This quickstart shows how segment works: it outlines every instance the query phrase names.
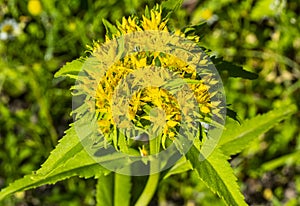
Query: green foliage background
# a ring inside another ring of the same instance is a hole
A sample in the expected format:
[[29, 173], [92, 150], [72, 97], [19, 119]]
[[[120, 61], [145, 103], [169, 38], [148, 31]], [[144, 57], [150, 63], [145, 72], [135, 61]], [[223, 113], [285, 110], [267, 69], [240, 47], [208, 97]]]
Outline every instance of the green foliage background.
[[[12, 39], [0, 40], [0, 188], [6, 187], [11, 182], [39, 168], [40, 164], [46, 159], [71, 121], [69, 114], [71, 110], [71, 96], [69, 90], [72, 81], [64, 78], [53, 79], [54, 73], [64, 64], [84, 54], [85, 46], [95, 40], [103, 41], [104, 35], [103, 17], [111, 22], [126, 16], [143, 13], [145, 5], [153, 6], [156, 2], [134, 0], [112, 1], [71, 0], [63, 1], [41, 0], [42, 12], [35, 17], [27, 9], [28, 1], [0, 0], [0, 24], [6, 19], [14, 19], [18, 22], [24, 22], [23, 32]], [[300, 16], [300, 5], [295, 1], [249, 0], [245, 1], [227, 0], [195, 1], [189, 0], [184, 3], [183, 7], [172, 16], [172, 25], [181, 28], [190, 23], [194, 24], [207, 20], [209, 26], [203, 40], [203, 46], [209, 48], [218, 56], [243, 66], [247, 70], [259, 73], [259, 78], [253, 81], [236, 78], [227, 78], [226, 74], [222, 77], [225, 86], [227, 101], [232, 109], [237, 112], [241, 121], [276, 108], [293, 103], [300, 107]], [[300, 133], [300, 113], [298, 112], [289, 119], [279, 124], [269, 132], [250, 143], [248, 148], [231, 160], [247, 201], [249, 204], [300, 205], [300, 169], [299, 165]], [[72, 178], [67, 181], [16, 194], [5, 201], [4, 205], [21, 205], [25, 203], [35, 205], [95, 205], [94, 179], [83, 180], [78, 178]], [[188, 172], [163, 181], [156, 195], [156, 202], [172, 202], [181, 205], [189, 203], [199, 205], [223, 204], [218, 198], [208, 191], [204, 185], [196, 178], [194, 172]]]

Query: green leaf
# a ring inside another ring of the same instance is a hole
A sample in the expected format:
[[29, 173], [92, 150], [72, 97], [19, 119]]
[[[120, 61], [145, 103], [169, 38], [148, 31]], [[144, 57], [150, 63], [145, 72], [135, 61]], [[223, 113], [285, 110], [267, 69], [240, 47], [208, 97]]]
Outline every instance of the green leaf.
[[161, 3], [163, 16], [165, 20], [166, 19], [169, 18], [172, 13], [180, 8], [183, 2], [183, 0], [167, 0], [169, 1], [164, 1]]
[[209, 31], [209, 27], [207, 23], [206, 22], [202, 22], [198, 24], [185, 27], [182, 29], [180, 30], [187, 36], [197, 36], [201, 38], [199, 39], [203, 39], [204, 35], [208, 33]]
[[165, 10], [171, 11], [175, 11], [179, 8], [180, 8], [183, 2], [183, 0], [166, 0], [168, 1], [163, 1], [161, 5], [162, 5], [162, 9]]
[[123, 175], [115, 173], [115, 179], [114, 198], [114, 205], [117, 206], [128, 206], [130, 205], [130, 201], [131, 195], [130, 196], [131, 186], [131, 177], [126, 175]]
[[284, 155], [280, 157], [269, 161], [262, 164], [261, 168], [264, 172], [267, 171], [271, 171], [279, 167], [286, 165], [299, 164], [300, 162], [300, 158], [299, 160], [300, 154], [300, 150], [294, 152], [293, 153]]
[[108, 175], [104, 175], [98, 179], [97, 185], [96, 188], [96, 198], [97, 206], [101, 206], [105, 205], [108, 206], [112, 206], [113, 204], [113, 174], [111, 173]]
[[54, 169], [59, 165], [63, 164], [66, 160], [71, 158], [74, 156], [83, 149], [82, 145], [79, 140], [76, 133], [75, 129], [73, 125], [71, 125], [71, 127], [66, 131], [64, 132], [66, 133], [64, 137], [59, 140], [59, 143], [54, 150], [52, 150], [47, 160], [44, 162], [39, 170], [40, 175], [41, 174], [46, 174], [50, 171]]
[[51, 153], [49, 157], [39, 170], [16, 181], [12, 183], [7, 187], [0, 191], [0, 201], [7, 196], [19, 191], [22, 191], [38, 187], [42, 185], [49, 184], [53, 184], [59, 181], [69, 178], [73, 176], [77, 176], [87, 178], [93, 177], [97, 178], [102, 175], [109, 172], [101, 166], [91, 157], [87, 153], [83, 148], [76, 134], [75, 130], [72, 126], [67, 132], [58, 145]]
[[258, 75], [249, 71], [243, 69], [243, 67], [241, 66], [236, 65], [230, 62], [224, 61], [223, 58], [217, 58], [213, 56], [212, 58], [211, 56], [211, 60], [214, 64], [217, 69], [221, 74], [225, 72], [224, 71], [228, 72], [228, 76], [231, 77], [238, 77], [251, 80], [259, 78], [258, 77]]
[[151, 16], [150, 11], [148, 6], [146, 4], [145, 11], [145, 17], [149, 19], [151, 18]]
[[193, 169], [193, 168], [189, 160], [188, 160], [184, 157], [182, 157], [182, 158], [178, 160], [174, 166], [169, 170], [168, 171], [163, 177], [163, 179], [166, 179], [171, 176], [177, 174], [183, 173]]
[[118, 30], [115, 26], [105, 19], [102, 19], [103, 25], [105, 26], [106, 34], [111, 40], [113, 36], [113, 34], [117, 34]]
[[77, 76], [78, 74], [81, 70], [85, 60], [84, 58], [80, 58], [75, 60], [74, 60], [71, 62], [66, 63], [58, 72], [56, 72], [54, 76], [55, 78], [65, 76], [69, 77], [73, 79], [77, 79]]
[[232, 169], [227, 161], [227, 157], [221, 153], [219, 149], [215, 149], [208, 158], [204, 159], [203, 156], [194, 145], [187, 154], [187, 157], [190, 161], [200, 178], [206, 185], [208, 187], [215, 193], [225, 201], [227, 205], [237, 205], [241, 206], [243, 205], [247, 205], [244, 200], [244, 198], [239, 189], [239, 187], [236, 181], [237, 180], [233, 173]]
[[237, 112], [236, 112], [233, 110], [227, 107], [226, 110], [226, 116], [227, 116], [232, 119], [236, 121], [240, 124], [241, 122], [240, 118], [238, 117]]
[[275, 126], [275, 124], [289, 117], [289, 116], [297, 111], [297, 107], [294, 105], [289, 105], [274, 110], [262, 115], [259, 115], [249, 120], [245, 120], [241, 126], [236, 123], [232, 123], [226, 126], [226, 128], [223, 132], [223, 134], [220, 140], [219, 144], [221, 147], [221, 149], [225, 155], [230, 156], [238, 153], [248, 146], [250, 142], [270, 129]]
[[250, 15], [250, 18], [254, 20], [259, 20], [263, 18], [264, 17], [272, 17], [274, 16], [281, 11], [284, 7], [284, 3], [280, 1], [276, 3], [272, 0], [260, 0], [256, 2], [255, 6], [254, 6]]

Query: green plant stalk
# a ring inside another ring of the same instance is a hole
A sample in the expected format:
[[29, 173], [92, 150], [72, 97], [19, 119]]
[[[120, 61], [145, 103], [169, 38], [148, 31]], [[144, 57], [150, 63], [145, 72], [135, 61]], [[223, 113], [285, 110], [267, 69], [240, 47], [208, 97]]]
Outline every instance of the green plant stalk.
[[159, 177], [160, 173], [155, 173], [157, 174], [151, 174], [148, 179], [147, 183], [141, 195], [137, 201], [135, 205], [136, 206], [147, 206], [150, 202], [155, 193], [159, 180]]
[[114, 181], [114, 195], [113, 197], [114, 201], [114, 206], [129, 206], [130, 204], [130, 191], [132, 186], [131, 183], [131, 177], [129, 176], [116, 173], [114, 175], [115, 180]]
[[[156, 171], [157, 164], [156, 164], [152, 162], [150, 164], [150, 174], [145, 187], [142, 193], [136, 203], [135, 206], [147, 206], [150, 202], [154, 195], [159, 182], [160, 173], [156, 173], [152, 174], [152, 172], [155, 168]], [[150, 155], [153, 154], [151, 155], [158, 153], [160, 149], [160, 136], [149, 141], [150, 151]]]

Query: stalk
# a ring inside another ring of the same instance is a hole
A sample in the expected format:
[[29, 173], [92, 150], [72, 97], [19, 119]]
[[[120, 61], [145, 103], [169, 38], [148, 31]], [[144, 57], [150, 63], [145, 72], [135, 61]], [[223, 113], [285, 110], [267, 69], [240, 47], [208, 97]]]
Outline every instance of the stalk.
[[[145, 187], [141, 195], [137, 201], [135, 205], [136, 206], [147, 206], [150, 202], [154, 195], [158, 185], [160, 173], [154, 173], [152, 174], [153, 171], [158, 171], [157, 168], [157, 163], [151, 162], [150, 163], [150, 174]], [[150, 155], [152, 154], [156, 154], [159, 152], [160, 148], [160, 138], [158, 137], [149, 141], [150, 151]]]

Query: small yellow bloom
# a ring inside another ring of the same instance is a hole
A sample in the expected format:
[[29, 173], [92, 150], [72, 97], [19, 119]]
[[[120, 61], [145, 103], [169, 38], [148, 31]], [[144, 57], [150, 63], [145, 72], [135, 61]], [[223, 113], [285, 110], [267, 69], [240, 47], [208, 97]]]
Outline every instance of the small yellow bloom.
[[27, 7], [29, 12], [34, 16], [36, 16], [40, 14], [41, 14], [42, 10], [42, 6], [40, 1], [38, 0], [29, 0]]
[[270, 201], [270, 199], [271, 201], [273, 197], [273, 193], [271, 189], [267, 188], [263, 191], [263, 195], [265, 199]]
[[172, 120], [168, 120], [170, 121], [167, 121], [167, 125], [172, 128], [176, 126], [178, 123], [178, 122]]
[[174, 132], [170, 132], [169, 134], [169, 138], [172, 139], [175, 137], [175, 133]]
[[25, 192], [23, 191], [21, 192], [16, 192], [14, 196], [18, 199], [23, 199], [25, 196]]
[[104, 127], [106, 127], [110, 125], [110, 122], [106, 120], [99, 120], [98, 122], [99, 126]]
[[201, 13], [201, 18], [206, 19], [204, 20], [209, 20], [213, 15], [212, 11], [210, 9], [206, 9], [202, 11], [204, 12]]
[[140, 146], [139, 149], [141, 156], [147, 156], [148, 155], [148, 151], [145, 149], [145, 145], [143, 145], [142, 148]]
[[76, 23], [74, 22], [70, 22], [68, 25], [69, 32], [70, 31], [75, 31], [76, 29]]
[[210, 111], [209, 107], [208, 107], [204, 105], [202, 107], [201, 105], [200, 111], [205, 114], [211, 113], [210, 112]]

